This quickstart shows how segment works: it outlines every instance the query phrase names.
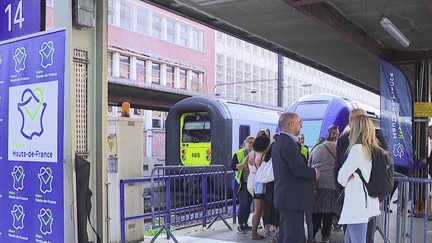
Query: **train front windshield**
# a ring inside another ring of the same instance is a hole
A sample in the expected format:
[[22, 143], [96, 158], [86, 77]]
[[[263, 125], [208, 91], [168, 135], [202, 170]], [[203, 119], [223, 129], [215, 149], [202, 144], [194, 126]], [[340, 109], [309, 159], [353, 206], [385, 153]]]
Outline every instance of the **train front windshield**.
[[321, 120], [317, 120], [313, 121], [303, 121], [301, 132], [301, 133], [305, 135], [305, 145], [306, 145], [311, 149], [318, 139], [320, 134], [323, 121]]
[[184, 125], [182, 131], [182, 142], [185, 143], [189, 143], [194, 142], [192, 143], [205, 142], [210, 142], [210, 119], [209, 115], [189, 115], [184, 118]]
[[209, 165], [211, 161], [211, 120], [210, 115], [206, 112], [200, 112], [196, 113], [187, 113], [182, 115], [181, 120], [181, 130], [180, 159], [183, 165]]
[[315, 144], [320, 136], [323, 122], [325, 118], [327, 109], [330, 102], [324, 101], [319, 102], [312, 102], [300, 103], [296, 108], [295, 113], [299, 115], [303, 122], [301, 131], [305, 136], [305, 143], [310, 149]]

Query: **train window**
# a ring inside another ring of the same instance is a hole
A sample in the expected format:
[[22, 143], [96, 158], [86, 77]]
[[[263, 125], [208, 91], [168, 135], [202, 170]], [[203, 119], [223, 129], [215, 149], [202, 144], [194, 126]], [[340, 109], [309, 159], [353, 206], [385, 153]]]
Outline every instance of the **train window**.
[[210, 116], [208, 115], [189, 115], [184, 118], [184, 123], [182, 131], [182, 141], [183, 143], [187, 143], [194, 142], [192, 143], [203, 142], [210, 142], [211, 135], [210, 124]]
[[312, 105], [309, 103], [299, 104], [296, 109], [295, 113], [300, 114], [301, 114], [301, 118], [304, 120], [309, 119], [320, 119], [324, 118], [328, 105], [327, 101], [326, 103], [317, 103]]
[[250, 126], [246, 125], [240, 125], [239, 128], [239, 148], [241, 148], [243, 144], [244, 139], [250, 135]]

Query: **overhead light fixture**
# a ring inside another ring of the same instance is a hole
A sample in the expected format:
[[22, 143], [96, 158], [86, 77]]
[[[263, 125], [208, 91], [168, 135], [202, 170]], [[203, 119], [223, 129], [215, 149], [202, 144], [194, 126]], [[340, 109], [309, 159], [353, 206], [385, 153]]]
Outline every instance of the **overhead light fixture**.
[[380, 22], [381, 26], [395, 39], [404, 47], [408, 47], [410, 44], [410, 42], [402, 32], [386, 17], [383, 17]]

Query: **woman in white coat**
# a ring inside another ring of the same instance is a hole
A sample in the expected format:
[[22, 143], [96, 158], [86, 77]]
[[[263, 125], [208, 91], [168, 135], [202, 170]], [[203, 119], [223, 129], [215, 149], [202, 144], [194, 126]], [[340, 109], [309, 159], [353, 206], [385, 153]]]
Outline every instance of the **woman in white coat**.
[[339, 222], [339, 224], [347, 224], [345, 236], [345, 243], [365, 243], [366, 239], [367, 225], [369, 218], [374, 217], [380, 214], [379, 207], [379, 200], [368, 195], [367, 190], [360, 177], [355, 171], [359, 169], [366, 182], [369, 182], [372, 165], [372, 148], [379, 148], [375, 133], [375, 128], [371, 120], [366, 115], [358, 115], [350, 123], [351, 128], [349, 138], [348, 157], [339, 171], [338, 178], [338, 182], [345, 187], [345, 198]]

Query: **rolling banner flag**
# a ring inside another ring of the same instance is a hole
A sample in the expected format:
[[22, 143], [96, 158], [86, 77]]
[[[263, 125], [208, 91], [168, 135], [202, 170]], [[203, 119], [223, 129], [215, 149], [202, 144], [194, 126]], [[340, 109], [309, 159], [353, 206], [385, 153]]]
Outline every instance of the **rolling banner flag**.
[[404, 75], [398, 68], [387, 62], [380, 60], [380, 79], [381, 119], [381, 128], [396, 166], [401, 166], [409, 168], [413, 167], [412, 126], [412, 99], [409, 85]]

